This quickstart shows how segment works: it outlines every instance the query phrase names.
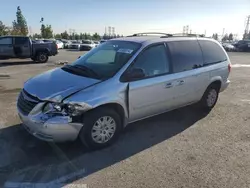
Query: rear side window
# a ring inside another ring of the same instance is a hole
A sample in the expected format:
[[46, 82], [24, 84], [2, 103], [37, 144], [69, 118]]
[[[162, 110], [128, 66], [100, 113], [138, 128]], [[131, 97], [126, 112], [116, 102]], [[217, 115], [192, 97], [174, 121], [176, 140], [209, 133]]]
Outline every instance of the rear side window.
[[191, 70], [198, 67], [202, 66], [203, 59], [202, 58], [202, 53], [199, 45], [197, 41], [195, 40], [189, 41], [180, 41], [168, 42], [167, 44], [169, 48], [171, 55], [172, 62], [173, 66], [173, 72], [176, 73]]
[[6, 37], [4, 38], [0, 38], [0, 44], [5, 44], [3, 45], [9, 44], [7, 45], [12, 44], [12, 38]]
[[200, 40], [199, 42], [201, 46], [203, 54], [204, 61], [204, 65], [206, 65], [218, 63], [224, 61], [228, 60], [227, 59], [225, 52], [222, 49], [217, 43], [210, 41]]
[[28, 43], [29, 39], [26, 37], [17, 37], [13, 39], [15, 40], [15, 44], [19, 45], [23, 45]]

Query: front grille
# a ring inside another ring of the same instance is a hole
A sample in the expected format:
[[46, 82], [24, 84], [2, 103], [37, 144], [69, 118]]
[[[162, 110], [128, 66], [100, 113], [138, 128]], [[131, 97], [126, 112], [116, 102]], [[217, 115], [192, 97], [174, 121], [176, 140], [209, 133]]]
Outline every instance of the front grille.
[[25, 91], [24, 90], [20, 93], [17, 103], [17, 105], [19, 109], [24, 115], [28, 115], [31, 111], [39, 102], [40, 101], [36, 98], [32, 96]]

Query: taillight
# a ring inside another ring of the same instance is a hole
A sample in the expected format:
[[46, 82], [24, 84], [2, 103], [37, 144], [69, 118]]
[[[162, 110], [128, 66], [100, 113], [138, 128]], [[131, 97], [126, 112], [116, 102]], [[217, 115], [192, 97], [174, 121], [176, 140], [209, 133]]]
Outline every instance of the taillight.
[[231, 63], [228, 64], [228, 68], [229, 74], [231, 71], [231, 67], [232, 69], [231, 64]]
[[56, 46], [58, 50], [58, 43]]

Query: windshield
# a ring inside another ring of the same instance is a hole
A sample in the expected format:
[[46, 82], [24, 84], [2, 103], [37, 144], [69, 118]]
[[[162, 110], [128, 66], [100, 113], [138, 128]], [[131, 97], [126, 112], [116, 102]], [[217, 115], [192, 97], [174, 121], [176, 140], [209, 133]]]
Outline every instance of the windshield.
[[141, 44], [133, 42], [123, 41], [119, 41], [113, 40], [115, 41], [109, 41], [95, 48], [88, 53], [77, 60], [73, 63], [70, 65], [75, 66], [83, 66], [93, 71], [102, 79], [104, 79], [112, 77], [123, 65], [127, 63], [127, 62], [141, 46]]

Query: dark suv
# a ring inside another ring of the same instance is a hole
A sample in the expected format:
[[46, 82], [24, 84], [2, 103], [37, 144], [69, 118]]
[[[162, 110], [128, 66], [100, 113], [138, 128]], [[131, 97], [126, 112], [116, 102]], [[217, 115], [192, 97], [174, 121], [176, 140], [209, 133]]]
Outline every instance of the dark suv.
[[30, 58], [34, 61], [42, 63], [44, 63], [48, 61], [49, 56], [53, 56], [57, 54], [58, 52], [57, 46], [54, 42], [48, 43], [33, 43], [31, 39], [29, 37], [21, 36], [2, 36], [4, 37], [0, 37], [0, 59], [5, 59], [18, 58], [22, 59], [26, 58]]

